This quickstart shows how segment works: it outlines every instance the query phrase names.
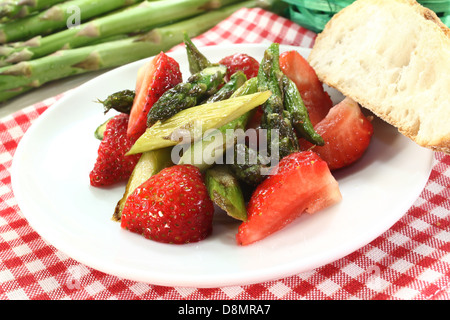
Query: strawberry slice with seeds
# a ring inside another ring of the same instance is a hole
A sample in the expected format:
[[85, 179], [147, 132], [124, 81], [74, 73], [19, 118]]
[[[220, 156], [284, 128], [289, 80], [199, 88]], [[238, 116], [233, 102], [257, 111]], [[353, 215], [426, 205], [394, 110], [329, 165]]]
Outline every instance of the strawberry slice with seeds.
[[333, 103], [328, 93], [324, 90], [323, 85], [318, 78], [315, 71], [304, 57], [298, 52], [294, 50], [281, 53], [279, 61], [280, 67], [284, 74], [294, 82], [297, 87], [309, 114], [310, 119], [313, 125], [317, 124], [321, 120], [326, 116], [333, 105]]
[[121, 227], [155, 241], [164, 243], [181, 244], [196, 242], [203, 240], [212, 233], [212, 222], [214, 210], [214, 205], [210, 198], [201, 173], [197, 167], [190, 165], [176, 165], [164, 169], [139, 186], [127, 199], [121, 217]]
[[121, 113], [115, 116], [107, 122], [102, 141], [99, 146], [97, 158], [93, 168], [90, 173], [90, 184], [95, 187], [109, 186], [121, 182], [128, 180], [141, 155], [125, 155], [135, 142], [135, 138], [130, 138], [127, 134], [129, 115]]
[[374, 131], [373, 126], [369, 118], [364, 115], [359, 105], [354, 101], [347, 97], [331, 109], [327, 116], [315, 126], [316, 132], [321, 135], [325, 142], [324, 146], [315, 146], [306, 141], [300, 140], [301, 150], [310, 149], [317, 153], [328, 165], [331, 170], [339, 169], [350, 165], [360, 159], [369, 146]]
[[276, 172], [265, 179], [255, 190], [251, 197], [247, 208], [248, 220], [242, 223], [239, 227], [236, 238], [238, 245], [248, 245], [263, 239], [280, 230], [304, 213], [314, 213], [339, 202], [342, 198], [339, 188], [338, 183], [332, 175], [326, 163], [316, 153], [309, 151], [303, 151], [290, 154], [282, 159], [276, 168]]
[[136, 95], [130, 113], [130, 118], [127, 132], [129, 136], [139, 137], [147, 128], [147, 114], [153, 105], [165, 91], [173, 87], [182, 81], [182, 76], [179, 65], [174, 59], [162, 52], [145, 64], [138, 72], [136, 86]]

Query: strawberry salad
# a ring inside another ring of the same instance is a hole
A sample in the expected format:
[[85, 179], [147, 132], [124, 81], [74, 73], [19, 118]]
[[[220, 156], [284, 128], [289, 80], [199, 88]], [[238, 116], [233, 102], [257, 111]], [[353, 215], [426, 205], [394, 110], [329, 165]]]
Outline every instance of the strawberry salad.
[[97, 158], [90, 174], [90, 186], [100, 188], [126, 182], [123, 198], [119, 199], [112, 217], [124, 229], [141, 235], [150, 240], [171, 244], [183, 244], [197, 242], [207, 238], [213, 231], [213, 218], [219, 208], [239, 224], [236, 230], [236, 244], [242, 246], [249, 245], [263, 239], [280, 230], [305, 212], [311, 214], [338, 203], [342, 198], [337, 180], [333, 177], [333, 172], [356, 162], [368, 148], [373, 134], [371, 119], [365, 116], [356, 102], [348, 98], [334, 105], [308, 61], [295, 50], [280, 53], [278, 43], [269, 45], [261, 62], [244, 53], [237, 53], [217, 61], [209, 61], [186, 35], [185, 44], [191, 75], [184, 81], [178, 62], [163, 52], [152, 58], [138, 70], [135, 89], [116, 92], [99, 102], [103, 104], [105, 113], [113, 109], [115, 114], [95, 130], [95, 135], [100, 141]]

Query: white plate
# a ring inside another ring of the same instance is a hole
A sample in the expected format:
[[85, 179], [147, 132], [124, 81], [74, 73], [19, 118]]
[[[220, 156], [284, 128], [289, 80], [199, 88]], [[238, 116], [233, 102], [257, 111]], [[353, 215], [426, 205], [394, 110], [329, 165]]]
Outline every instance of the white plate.
[[[367, 153], [357, 164], [336, 174], [344, 198], [340, 204], [311, 216], [304, 215], [283, 230], [253, 245], [242, 247], [235, 245], [235, 234], [239, 224], [219, 213], [216, 217], [213, 234], [207, 239], [196, 244], [180, 245], [161, 244], [121, 229], [119, 223], [110, 220], [114, 209], [124, 190], [124, 184], [103, 190], [89, 186], [89, 173], [96, 159], [99, 142], [94, 138], [93, 131], [105, 118], [101, 105], [93, 101], [123, 89], [134, 89], [136, 73], [145, 60], [118, 68], [84, 84], [52, 106], [33, 124], [22, 139], [15, 154], [12, 169], [12, 183], [19, 206], [32, 227], [46, 240], [64, 253], [92, 268], [121, 277], [159, 285], [174, 286], [213, 287], [250, 284], [285, 277], [315, 268], [338, 259], [365, 245], [384, 232], [403, 216], [418, 197], [429, 176], [434, 153], [418, 146], [378, 119], [374, 120], [375, 134]], [[216, 46], [201, 49], [213, 61], [236, 52], [245, 52], [260, 60], [268, 44], [256, 45]], [[188, 75], [186, 54], [183, 49], [170, 54], [181, 64], [183, 74]], [[281, 51], [295, 48], [303, 55], [309, 54], [309, 49], [280, 46]], [[330, 89], [333, 99], [343, 99], [340, 94]]]

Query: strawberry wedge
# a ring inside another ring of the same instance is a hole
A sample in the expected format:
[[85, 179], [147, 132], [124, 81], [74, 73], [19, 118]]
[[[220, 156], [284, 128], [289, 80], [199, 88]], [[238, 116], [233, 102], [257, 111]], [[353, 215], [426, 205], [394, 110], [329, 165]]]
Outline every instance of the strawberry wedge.
[[316, 153], [326, 162], [331, 171], [346, 167], [360, 159], [370, 144], [374, 131], [373, 126], [369, 118], [364, 115], [359, 105], [354, 101], [347, 97], [331, 109], [325, 118], [314, 127], [316, 132], [321, 135], [325, 142], [324, 146], [315, 146], [306, 141], [300, 140], [299, 142], [302, 150], [312, 150]]
[[291, 154], [282, 159], [278, 165], [276, 173], [267, 177], [256, 189], [250, 199], [247, 209], [248, 219], [240, 225], [236, 237], [237, 243], [243, 246], [248, 245], [265, 238], [283, 228], [304, 213], [314, 213], [339, 202], [342, 198], [339, 188], [338, 183], [332, 175], [326, 163], [316, 153], [309, 151], [304, 151]]
[[324, 89], [322, 84], [318, 78], [314, 69], [310, 65], [307, 60], [296, 51], [292, 50], [280, 54], [280, 60], [279, 58], [280, 67], [284, 74], [295, 83], [299, 92], [308, 111], [310, 119], [313, 125], [317, 124], [321, 120], [325, 117], [333, 105], [333, 102], [328, 94]]
[[172, 58], [161, 52], [139, 70], [137, 75], [136, 90], [136, 95], [130, 112], [130, 116], [127, 133], [131, 137], [138, 137], [147, 129], [147, 114], [153, 105], [165, 91], [173, 87], [182, 81], [182, 75], [178, 63]]

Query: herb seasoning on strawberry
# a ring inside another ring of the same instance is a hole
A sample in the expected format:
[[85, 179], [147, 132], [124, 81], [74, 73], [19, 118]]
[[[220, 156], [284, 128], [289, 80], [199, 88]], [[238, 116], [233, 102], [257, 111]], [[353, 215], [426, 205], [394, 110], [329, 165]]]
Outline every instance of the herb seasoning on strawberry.
[[128, 135], [131, 136], [138, 137], [147, 129], [147, 115], [152, 106], [161, 96], [167, 90], [182, 82], [182, 75], [177, 61], [162, 52], [143, 66], [138, 72], [138, 76], [136, 85], [135, 96], [130, 113], [130, 118], [128, 128]]
[[90, 173], [90, 184], [95, 187], [108, 186], [127, 180], [131, 174], [141, 155], [125, 155], [134, 143], [135, 139], [129, 137], [127, 134], [129, 115], [121, 113], [115, 116], [109, 120], [104, 131], [103, 138], [98, 149], [98, 155], [93, 169]]
[[223, 65], [227, 67], [227, 73], [225, 77], [225, 81], [229, 81], [231, 75], [240, 70], [246, 75], [247, 79], [253, 78], [253, 77], [257, 76], [259, 67], [259, 62], [255, 59], [247, 54], [237, 53], [232, 55], [225, 57], [219, 61], [219, 64]]
[[314, 213], [330, 206], [340, 201], [342, 197], [339, 188], [338, 183], [332, 175], [326, 163], [316, 153], [309, 151], [303, 151], [290, 154], [282, 159], [272, 175], [268, 176], [255, 190], [250, 199], [247, 209], [248, 219], [240, 225], [236, 236], [237, 244], [242, 245], [248, 245], [264, 238], [283, 228], [305, 212]]
[[202, 175], [198, 168], [191, 165], [176, 165], [164, 169], [150, 178], [136, 189], [127, 199], [121, 218], [121, 227], [133, 232], [140, 234], [146, 238], [159, 242], [178, 244], [197, 242], [206, 238], [212, 231], [212, 222], [214, 210], [214, 205], [208, 194]]
[[347, 166], [355, 162], [362, 157], [369, 145], [373, 134], [373, 126], [369, 118], [364, 115], [359, 105], [354, 101], [347, 97], [331, 109], [327, 116], [314, 127], [317, 133], [321, 135], [325, 142], [324, 146], [314, 146], [308, 142], [304, 141], [300, 141], [301, 149], [305, 150], [309, 149], [314, 151], [326, 162], [331, 170], [339, 169]]

